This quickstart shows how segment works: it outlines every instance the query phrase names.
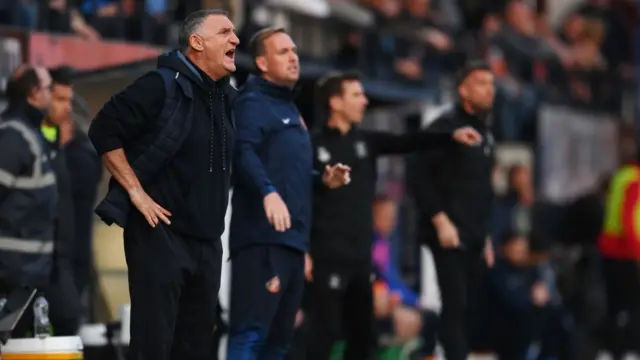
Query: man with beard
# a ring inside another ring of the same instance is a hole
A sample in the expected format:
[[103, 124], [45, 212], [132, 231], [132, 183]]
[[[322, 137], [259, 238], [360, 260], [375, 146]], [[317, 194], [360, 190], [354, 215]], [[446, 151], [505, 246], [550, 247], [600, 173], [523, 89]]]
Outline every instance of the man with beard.
[[440, 317], [439, 339], [448, 360], [466, 360], [468, 355], [467, 326], [468, 307], [478, 281], [477, 276], [481, 272], [483, 250], [488, 266], [493, 265], [493, 251], [488, 238], [493, 197], [492, 178], [494, 140], [489, 127], [489, 114], [492, 109], [495, 91], [493, 74], [484, 62], [470, 61], [460, 71], [457, 78], [458, 101], [454, 107], [437, 118], [428, 128], [432, 131], [444, 131], [470, 125], [482, 135], [482, 140], [477, 146], [469, 147], [455, 143], [438, 150], [418, 154], [412, 167], [416, 170], [410, 178], [412, 191], [420, 216], [424, 242], [431, 249], [434, 258], [442, 301], [442, 309]]
[[436, 149], [459, 143], [461, 147], [475, 145], [481, 138], [477, 131], [467, 124], [440, 131], [426, 131], [404, 134], [397, 134], [365, 130], [358, 127], [363, 119], [368, 102], [358, 73], [341, 72], [329, 75], [321, 80], [319, 88], [324, 105], [329, 114], [327, 124], [312, 135], [314, 150], [314, 166], [317, 171], [336, 162], [343, 163], [351, 168], [352, 183], [347, 186], [329, 191], [323, 186], [314, 187], [313, 216], [310, 245], [310, 257], [313, 262], [313, 272], [307, 275], [312, 282], [310, 288], [311, 308], [309, 314], [309, 327], [313, 333], [307, 353], [308, 358], [321, 360], [329, 357], [332, 344], [340, 338], [342, 328], [345, 328], [346, 345], [345, 359], [367, 359], [369, 351], [376, 345], [372, 330], [374, 314], [371, 275], [372, 271], [371, 246], [373, 239], [373, 218], [371, 209], [374, 202], [377, 176], [376, 163], [379, 156], [410, 153], [414, 151]]

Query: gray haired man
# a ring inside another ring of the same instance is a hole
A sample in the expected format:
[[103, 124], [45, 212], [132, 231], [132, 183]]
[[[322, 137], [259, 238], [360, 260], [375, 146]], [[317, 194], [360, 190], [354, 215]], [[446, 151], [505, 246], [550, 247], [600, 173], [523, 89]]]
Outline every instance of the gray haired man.
[[88, 134], [104, 163], [113, 176], [107, 196], [96, 209], [96, 213], [109, 225], [114, 223], [124, 228], [124, 246], [127, 263], [132, 312], [129, 360], [184, 360], [209, 359], [215, 320], [215, 308], [220, 282], [222, 251], [220, 237], [223, 232], [230, 182], [230, 162], [234, 139], [234, 126], [230, 109], [235, 90], [229, 83], [229, 74], [235, 70], [234, 55], [239, 41], [232, 23], [224, 12], [217, 10], [200, 10], [188, 16], [183, 25], [179, 40], [180, 48], [159, 57], [157, 69], [143, 76], [107, 102], [92, 123]]

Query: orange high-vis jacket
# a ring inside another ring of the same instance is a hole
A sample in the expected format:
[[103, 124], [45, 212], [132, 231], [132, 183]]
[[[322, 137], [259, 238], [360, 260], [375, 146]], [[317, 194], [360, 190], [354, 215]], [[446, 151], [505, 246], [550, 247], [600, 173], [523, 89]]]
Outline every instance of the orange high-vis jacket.
[[618, 170], [613, 176], [609, 188], [609, 193], [605, 210], [605, 218], [598, 245], [603, 257], [624, 260], [640, 260], [640, 167], [636, 165], [627, 165]]

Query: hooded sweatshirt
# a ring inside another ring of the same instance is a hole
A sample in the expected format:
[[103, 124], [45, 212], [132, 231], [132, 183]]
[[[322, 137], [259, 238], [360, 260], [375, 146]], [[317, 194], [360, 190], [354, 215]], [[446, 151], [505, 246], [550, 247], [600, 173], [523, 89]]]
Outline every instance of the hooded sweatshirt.
[[[228, 99], [234, 88], [229, 86], [229, 77], [214, 81], [187, 58], [176, 50], [158, 57], [158, 67], [174, 70], [191, 81], [194, 97], [192, 126], [186, 139], [156, 179], [145, 187], [145, 191], [159, 204], [172, 213], [170, 229], [175, 232], [190, 237], [201, 239], [219, 239], [224, 230], [224, 215], [227, 207], [230, 182], [230, 161], [234, 138]], [[124, 148], [141, 138], [141, 134], [148, 130], [159, 117], [164, 105], [165, 91], [163, 80], [158, 73], [151, 72], [138, 79], [130, 86], [107, 102], [94, 120], [89, 133], [91, 140], [100, 155], [115, 149]]]

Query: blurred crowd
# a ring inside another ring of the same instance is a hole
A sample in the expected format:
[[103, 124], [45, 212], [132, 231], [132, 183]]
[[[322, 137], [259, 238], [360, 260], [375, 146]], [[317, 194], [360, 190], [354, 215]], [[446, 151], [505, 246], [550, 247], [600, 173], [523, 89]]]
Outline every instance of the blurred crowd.
[[[422, 90], [437, 97], [447, 80], [467, 58], [485, 58], [494, 72], [498, 91], [493, 120], [494, 132], [498, 142], [516, 142], [536, 146], [538, 111], [543, 103], [561, 104], [591, 111], [621, 115], [623, 93], [634, 80], [634, 33], [638, 14], [634, 0], [582, 0], [562, 16], [560, 26], [552, 27], [545, 1], [506, 0], [481, 2], [461, 0], [357, 0], [359, 4], [375, 13], [375, 29], [346, 26], [338, 51], [328, 56], [331, 66], [347, 69], [357, 68], [369, 78]], [[605, 177], [593, 191], [573, 201], [564, 214], [562, 227], [554, 237], [537, 229], [545, 228], [535, 188], [533, 165], [516, 164], [506, 169], [507, 189], [496, 193], [491, 236], [496, 250], [496, 265], [487, 272], [477, 306], [478, 316], [473, 338], [477, 352], [496, 352], [508, 360], [511, 352], [520, 353], [522, 347], [531, 347], [532, 358], [549, 359], [563, 358], [587, 359], [588, 347], [597, 352], [603, 338], [605, 293], [599, 273], [596, 245], [603, 219], [605, 195], [608, 183]], [[264, 0], [245, 0], [240, 8], [234, 1], [164, 0], [2, 0], [0, 4], [0, 24], [79, 36], [88, 40], [111, 39], [172, 45], [172, 26], [187, 14], [204, 6], [244, 12], [245, 25], [238, 29], [243, 46], [255, 30], [264, 25], [256, 14], [264, 5]], [[435, 347], [434, 329], [438, 311], [419, 307], [420, 288], [403, 280], [403, 267], [387, 242], [413, 240], [396, 234], [397, 203], [389, 197], [381, 196], [374, 205], [376, 239], [372, 239], [372, 255], [381, 281], [375, 284], [376, 311], [382, 331], [404, 344], [418, 338], [423, 346]], [[73, 215], [77, 234], [84, 234], [83, 244], [90, 246], [91, 221], [86, 202], [95, 199], [95, 189], [75, 185], [96, 183], [95, 175], [86, 181], [77, 179], [89, 173], [75, 168], [73, 177], [74, 193], [84, 210]], [[85, 154], [84, 141], [69, 153]], [[74, 111], [86, 112], [86, 108], [76, 103]], [[81, 279], [82, 288], [87, 287], [88, 279]], [[65, 134], [65, 122], [59, 131]], [[627, 151], [626, 158], [636, 159]], [[83, 130], [83, 124], [73, 129]]]

